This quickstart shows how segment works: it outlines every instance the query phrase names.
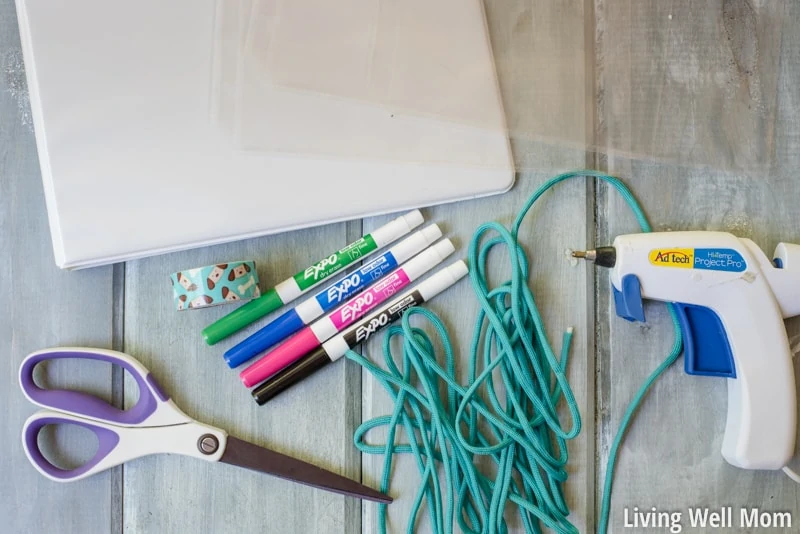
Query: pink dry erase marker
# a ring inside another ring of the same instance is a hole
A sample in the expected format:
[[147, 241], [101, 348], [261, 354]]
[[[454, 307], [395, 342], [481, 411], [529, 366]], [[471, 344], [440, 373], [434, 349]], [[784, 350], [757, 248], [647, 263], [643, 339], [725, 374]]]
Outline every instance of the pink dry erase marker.
[[301, 330], [241, 372], [240, 378], [246, 387], [252, 387], [272, 376], [301, 358], [353, 323], [440, 263], [456, 249], [449, 239], [444, 239], [415, 256], [404, 265], [369, 287], [366, 291], [350, 300], [313, 324]]

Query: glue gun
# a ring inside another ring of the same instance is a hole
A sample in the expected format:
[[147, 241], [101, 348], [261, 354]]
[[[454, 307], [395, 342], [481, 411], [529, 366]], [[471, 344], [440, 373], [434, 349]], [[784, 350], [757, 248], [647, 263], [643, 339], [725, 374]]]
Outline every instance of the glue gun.
[[696, 231], [634, 234], [618, 236], [611, 246], [572, 255], [610, 269], [617, 315], [627, 320], [644, 322], [643, 298], [674, 303], [680, 323], [684, 341], [685, 373], [727, 378], [728, 410], [721, 452], [726, 461], [735, 466], [748, 469], [782, 469], [794, 454], [796, 427], [796, 395], [792, 355], [783, 319], [800, 315], [800, 245], [779, 243], [772, 262], [753, 241], [722, 232]]

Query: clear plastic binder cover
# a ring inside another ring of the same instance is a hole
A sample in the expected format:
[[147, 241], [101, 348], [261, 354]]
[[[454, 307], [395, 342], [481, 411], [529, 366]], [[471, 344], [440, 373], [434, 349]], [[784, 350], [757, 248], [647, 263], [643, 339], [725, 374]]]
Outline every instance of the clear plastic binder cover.
[[[662, 3], [620, 2], [606, 6], [589, 21], [580, 10], [510, 7], [478, 0], [352, 0], [330, 1], [251, 0], [223, 3], [225, 10], [248, 3], [248, 16], [238, 17], [237, 39], [222, 38], [222, 47], [237, 48], [221, 57], [236, 57], [236, 75], [225, 74], [219, 84], [229, 88], [219, 94], [235, 94], [233, 109], [225, 108], [235, 146], [243, 150], [295, 154], [305, 157], [376, 159], [415, 163], [502, 168], [507, 167], [509, 138], [515, 149], [516, 168], [536, 167], [535, 159], [525, 159], [530, 144], [553, 145], [641, 159], [726, 168], [771, 166], [773, 159], [782, 9], [772, 2], [739, 12], [726, 4], [718, 9], [687, 3], [679, 9]], [[564, 17], [574, 22], [575, 33], [564, 34]], [[594, 33], [595, 43], [584, 40]]]
[[215, 6], [214, 28], [209, 113], [211, 122], [219, 127], [221, 133], [230, 138], [234, 135], [239, 102], [239, 87], [242, 63], [241, 59], [244, 48], [248, 25], [251, 16], [252, 0], [217, 0]]
[[[255, 0], [244, 52], [236, 136], [241, 149], [299, 154], [305, 157], [376, 159], [412, 163], [437, 163], [505, 169], [510, 166], [505, 120], [480, 4], [464, 5], [462, 0], [441, 0], [432, 8], [419, 1], [381, 3], [369, 0], [291, 2]], [[454, 29], [443, 34], [441, 28], [451, 23]]]

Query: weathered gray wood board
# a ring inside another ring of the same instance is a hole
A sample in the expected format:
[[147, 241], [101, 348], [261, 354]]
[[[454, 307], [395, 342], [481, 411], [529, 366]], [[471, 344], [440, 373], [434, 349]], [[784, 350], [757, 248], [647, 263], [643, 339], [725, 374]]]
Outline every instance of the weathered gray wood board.
[[[349, 445], [354, 419], [360, 418], [358, 377], [343, 366], [332, 368], [326, 377], [316, 375], [263, 407], [258, 407], [238, 378], [238, 372], [229, 369], [222, 358], [223, 351], [245, 337], [242, 332], [209, 348], [199, 333], [205, 325], [231, 311], [228, 306], [178, 313], [174, 311], [168, 277], [174, 271], [241, 258], [259, 258], [258, 269], [263, 288], [271, 287], [347, 243], [346, 224], [340, 224], [131, 262], [126, 266], [125, 350], [137, 356], [158, 378], [179, 406], [199, 420], [227, 430], [232, 435], [264, 445], [358, 479], [360, 471], [358, 452]], [[160, 455], [126, 465], [124, 473], [124, 527], [131, 532], [265, 531], [270, 532], [360, 532], [360, 504], [355, 500], [224, 465], [206, 464], [187, 458]], [[126, 380], [126, 398], [136, 386]]]
[[783, 0], [757, 3], [746, 0], [718, 0], [710, 2], [645, 2], [625, 0], [597, 3], [596, 32], [596, 68], [601, 80], [597, 96], [599, 119], [608, 127], [597, 146], [636, 158], [704, 165], [725, 169], [769, 167], [775, 156], [775, 128], [779, 58], [784, 8]]
[[[4, 444], [0, 462], [0, 515], [2, 532], [105, 532], [111, 526], [113, 479], [112, 471], [72, 485], [57, 484], [39, 475], [25, 459], [20, 437], [23, 421], [37, 409], [21, 393], [18, 383], [19, 362], [30, 352], [51, 346], [68, 345], [87, 345], [110, 348], [112, 343], [112, 267], [107, 267], [76, 273], [65, 273], [55, 266], [50, 241], [33, 132], [25, 116], [26, 106], [17, 100], [24, 83], [15, 13], [11, 2], [1, 2], [0, 7], [0, 62], [3, 66], [0, 82], [0, 249], [3, 258], [0, 270], [0, 336], [3, 342], [0, 352], [0, 389], [3, 393], [0, 411], [0, 430]], [[112, 372], [108, 365], [71, 366], [58, 364], [51, 367], [42, 375], [51, 386], [79, 386], [110, 399]], [[42, 446], [51, 459], [74, 462], [88, 459], [84, 454], [63, 454], [69, 451], [91, 450], [94, 439], [90, 434], [59, 428], [56, 432], [47, 434]]]
[[[680, 136], [664, 139], [665, 148], [685, 150], [670, 157], [697, 164], [699, 157], [715, 168], [684, 166], [627, 159], [612, 150], [607, 162], [611, 173], [625, 178], [645, 208], [656, 230], [712, 229], [728, 231], [754, 240], [770, 255], [778, 241], [800, 242], [799, 183], [796, 178], [800, 103], [797, 92], [800, 12], [796, 3], [768, 2], [755, 7], [741, 1], [707, 5], [623, 2], [607, 4], [598, 23], [611, 41], [626, 33], [646, 35], [645, 48], [662, 50], [651, 63], [637, 42], [628, 43], [626, 62], [605, 62], [600, 85], [608, 84], [605, 108], [600, 110], [609, 143], [636, 143], [653, 135], [655, 126], [615, 111], [650, 101], [653, 105], [681, 101], [680, 107], [662, 105], [659, 117], [671, 125], [695, 123], [723, 128], [706, 132], [703, 139]], [[685, 375], [681, 359], [650, 392], [620, 453], [612, 502], [611, 532], [624, 532], [624, 508], [683, 512], [684, 531], [690, 531], [687, 508], [733, 506], [735, 528], [739, 523], [739, 508], [755, 506], [770, 511], [792, 511], [795, 523], [786, 533], [797, 530], [799, 499], [798, 486], [781, 473], [744, 471], [728, 465], [720, 455], [727, 403], [725, 380]], [[647, 325], [631, 324], [616, 317], [605, 273], [600, 271], [598, 289], [598, 417], [600, 422], [598, 488], [602, 482], [608, 450], [626, 406], [648, 374], [664, 359], [673, 341], [671, 322], [663, 304], [646, 306]], [[779, 62], [764, 53], [752, 68], [734, 75], [761, 77], [760, 89], [772, 88], [778, 95], [740, 94], [748, 80], [733, 82], [738, 89], [729, 95], [706, 81], [731, 76], [729, 59], [773, 47], [773, 36], [752, 29], [768, 26], [767, 33], [783, 35]], [[616, 235], [637, 231], [636, 223], [618, 195], [603, 188], [598, 200], [598, 242], [608, 242]], [[761, 113], [741, 112], [748, 101], [757, 110], [760, 98], [775, 100], [777, 108], [772, 121]], [[794, 319], [787, 323], [793, 346], [797, 346], [800, 323]], [[653, 65], [679, 76], [651, 80]], [[687, 64], [701, 63], [699, 71], [689, 72]], [[724, 31], [739, 38], [726, 38], [717, 32]], [[702, 34], [695, 26], [710, 25]]]
[[[256, 258], [264, 289], [387, 220], [385, 216], [131, 262], [126, 265], [66, 273], [54, 267], [29, 110], [27, 106], [13, 1], [0, 0], [0, 249], [5, 260], [0, 275], [0, 337], [8, 341], [2, 354], [0, 427], [8, 445], [0, 463], [0, 518], [7, 519], [0, 531], [115, 532], [376, 532], [378, 507], [226, 466], [171, 456], [149, 457], [75, 484], [61, 485], [41, 477], [25, 460], [18, 437], [23, 421], [35, 408], [23, 398], [16, 383], [19, 361], [30, 351], [59, 344], [121, 348], [139, 358], [190, 415], [249, 440], [275, 448], [377, 486], [382, 468], [381, 457], [357, 454], [351, 433], [362, 420], [391, 412], [385, 391], [351, 362], [339, 361], [259, 409], [220, 355], [244, 334], [208, 348], [199, 336], [202, 327], [228, 311], [227, 307], [179, 313], [172, 310], [168, 275], [175, 270], [240, 258]], [[509, 194], [425, 209], [426, 221], [439, 223], [458, 248], [451, 260], [464, 257], [475, 228], [488, 219], [510, 225], [525, 199], [550, 175], [587, 165], [605, 168], [629, 182], [657, 229], [723, 229], [753, 239], [770, 254], [778, 241], [800, 242], [800, 90], [800, 7], [797, 3], [718, 0], [713, 3], [486, 0], [486, 12], [515, 159], [521, 173]], [[583, 417], [582, 435], [570, 444], [570, 477], [565, 488], [575, 524], [588, 533], [596, 527], [608, 449], [630, 398], [672, 345], [671, 325], [664, 306], [647, 305], [647, 325], [632, 325], [615, 317], [606, 272], [568, 262], [564, 250], [609, 241], [617, 234], [636, 231], [635, 221], [615, 193], [580, 180], [561, 185], [530, 213], [520, 237], [532, 260], [532, 286], [555, 347], [567, 325], [576, 328], [569, 374]], [[612, 501], [611, 532], [623, 532], [625, 507], [684, 512], [688, 506], [758, 506], [769, 510], [793, 512], [800, 523], [798, 487], [781, 474], [739, 470], [726, 464], [719, 453], [727, 406], [724, 380], [684, 375], [680, 360], [650, 392], [620, 453]], [[136, 400], [135, 385], [104, 365], [66, 365], [50, 366], [49, 384], [77, 385], [129, 406]], [[428, 305], [448, 325], [463, 371], [478, 304], [466, 279]], [[405, 458], [396, 465], [391, 484], [390, 531], [405, 532], [410, 503], [419, 481], [414, 464]], [[82, 433], [58, 430], [42, 440], [49, 450], [79, 451], [93, 442]], [[800, 352], [800, 320], [788, 322], [791, 345]], [[373, 360], [382, 361], [379, 335], [363, 349]], [[520, 530], [519, 519], [508, 516], [514, 530]], [[417, 530], [431, 530], [424, 519]], [[73, 462], [86, 455], [66, 454]]]

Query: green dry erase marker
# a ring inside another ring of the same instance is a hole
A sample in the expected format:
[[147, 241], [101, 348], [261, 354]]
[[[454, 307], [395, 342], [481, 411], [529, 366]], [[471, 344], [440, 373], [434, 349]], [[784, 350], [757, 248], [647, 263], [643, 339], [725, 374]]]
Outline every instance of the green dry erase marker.
[[395, 240], [407, 234], [425, 220], [419, 210], [415, 210], [389, 222], [385, 225], [282, 282], [258, 298], [251, 301], [206, 327], [202, 332], [205, 341], [210, 345], [214, 344], [301, 296], [333, 274], [366, 257]]

